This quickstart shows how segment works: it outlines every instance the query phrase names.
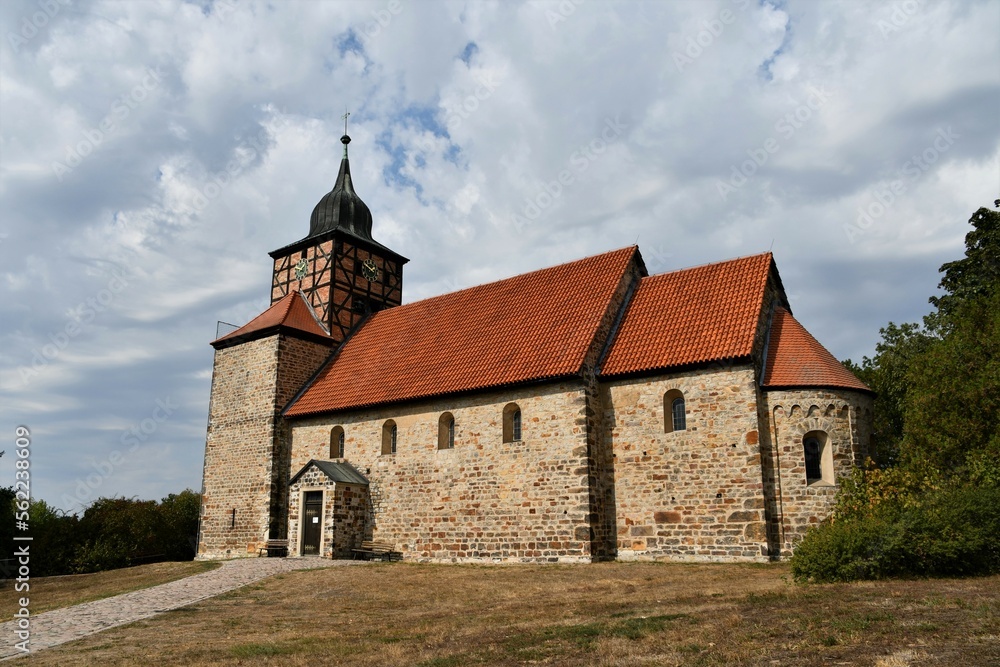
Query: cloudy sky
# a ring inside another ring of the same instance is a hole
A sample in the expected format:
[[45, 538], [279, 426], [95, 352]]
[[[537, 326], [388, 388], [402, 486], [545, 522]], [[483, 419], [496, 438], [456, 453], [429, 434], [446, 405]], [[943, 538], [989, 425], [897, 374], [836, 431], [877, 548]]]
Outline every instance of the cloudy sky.
[[652, 273], [772, 250], [797, 317], [839, 358], [869, 356], [886, 321], [915, 321], [927, 312], [940, 264], [961, 256], [970, 213], [1000, 197], [1000, 4], [986, 0], [814, 1], [749, 0], [613, 2], [257, 1], [150, 1], [20, 0], [0, 3], [0, 290], [0, 404], [4, 436], [0, 484], [14, 483], [14, 427], [31, 428], [33, 496], [75, 511], [100, 494], [155, 498], [200, 485], [216, 322], [244, 323], [267, 306], [271, 264], [267, 252], [306, 236], [311, 208], [333, 185], [340, 160], [344, 110], [350, 110], [351, 158], [356, 189], [373, 211], [375, 239], [406, 256], [405, 302], [637, 243]]

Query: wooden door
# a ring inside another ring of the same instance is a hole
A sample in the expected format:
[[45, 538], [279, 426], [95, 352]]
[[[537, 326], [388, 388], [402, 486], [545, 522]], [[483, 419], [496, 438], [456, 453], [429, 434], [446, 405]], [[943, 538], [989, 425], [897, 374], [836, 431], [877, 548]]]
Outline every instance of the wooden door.
[[322, 519], [322, 509], [323, 491], [308, 491], [304, 493], [302, 539], [302, 547], [301, 552], [303, 556], [320, 555], [320, 550]]

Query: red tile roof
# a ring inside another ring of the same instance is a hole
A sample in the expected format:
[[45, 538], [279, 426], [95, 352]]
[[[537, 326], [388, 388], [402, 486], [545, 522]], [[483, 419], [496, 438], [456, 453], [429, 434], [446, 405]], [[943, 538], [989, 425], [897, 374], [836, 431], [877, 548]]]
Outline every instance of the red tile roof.
[[295, 291], [285, 296], [245, 325], [234, 331], [213, 341], [212, 345], [218, 347], [224, 347], [227, 342], [233, 343], [237, 341], [252, 338], [256, 334], [280, 327], [299, 331], [324, 338], [329, 338], [327, 332], [322, 328], [301, 292]]
[[613, 297], [637, 252], [635, 246], [382, 311], [365, 322], [285, 413], [292, 417], [574, 375], [579, 373]]
[[772, 260], [771, 253], [757, 255], [646, 277], [641, 280], [601, 369], [603, 377], [656, 370], [718, 360], [745, 357], [751, 354]]
[[872, 391], [855, 376], [828, 351], [786, 310], [779, 307], [774, 312], [769, 341], [764, 383], [764, 387], [836, 387]]

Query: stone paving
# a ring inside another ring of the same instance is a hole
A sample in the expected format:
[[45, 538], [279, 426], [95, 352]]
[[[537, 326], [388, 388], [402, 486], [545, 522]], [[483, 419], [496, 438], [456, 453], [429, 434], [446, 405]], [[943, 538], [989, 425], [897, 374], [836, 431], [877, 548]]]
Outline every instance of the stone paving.
[[[334, 561], [318, 558], [244, 558], [224, 562], [217, 569], [156, 586], [103, 599], [30, 616], [30, 652], [34, 653], [40, 650], [68, 642], [121, 625], [130, 623], [216, 596], [277, 574], [294, 570], [363, 564], [363, 561]], [[16, 647], [18, 624], [17, 620], [0, 624], [0, 637], [4, 638], [0, 650], [0, 660], [27, 655]]]

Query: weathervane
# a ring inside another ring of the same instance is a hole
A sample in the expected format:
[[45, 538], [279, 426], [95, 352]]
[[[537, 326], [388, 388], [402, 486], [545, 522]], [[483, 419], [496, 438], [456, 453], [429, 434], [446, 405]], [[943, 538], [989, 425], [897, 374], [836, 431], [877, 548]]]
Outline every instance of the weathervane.
[[347, 135], [348, 133], [348, 117], [352, 114], [348, 111], [346, 111], [344, 115], [341, 117], [344, 119], [345, 123], [345, 133], [343, 134]]

